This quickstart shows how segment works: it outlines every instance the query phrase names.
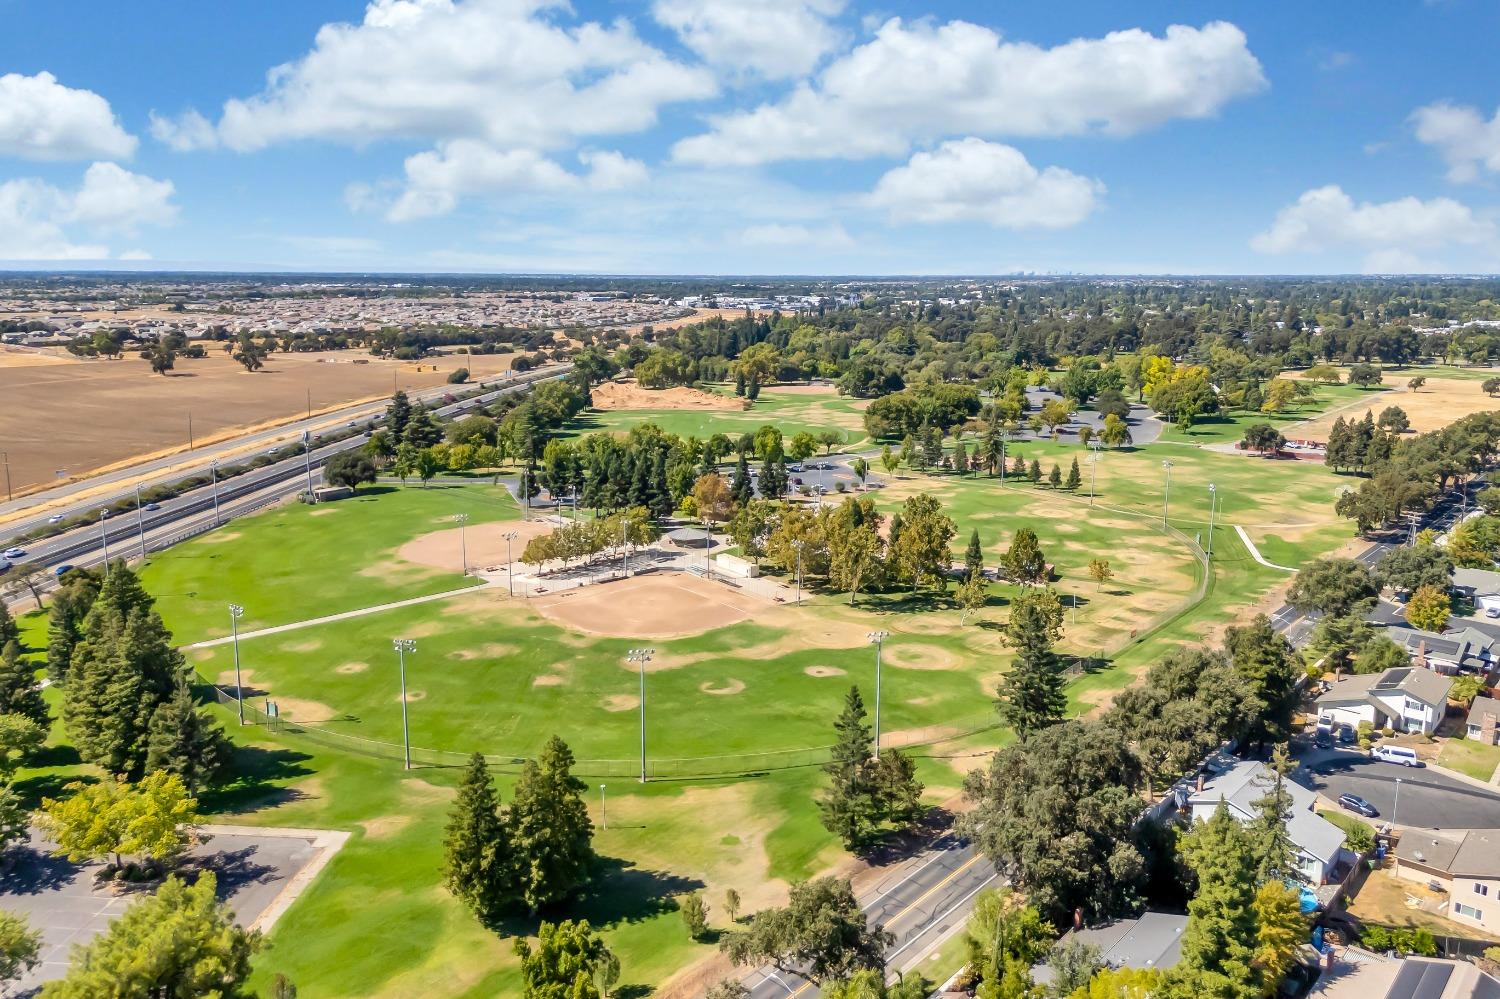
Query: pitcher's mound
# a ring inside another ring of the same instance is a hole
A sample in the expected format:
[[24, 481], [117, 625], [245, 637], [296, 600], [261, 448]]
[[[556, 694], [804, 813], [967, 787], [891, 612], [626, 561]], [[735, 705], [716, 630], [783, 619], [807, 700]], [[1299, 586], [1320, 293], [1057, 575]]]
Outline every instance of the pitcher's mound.
[[543, 615], [571, 629], [613, 637], [643, 638], [667, 638], [700, 633], [741, 622], [770, 606], [765, 600], [687, 573], [668, 573], [596, 584], [535, 600], [532, 605]]

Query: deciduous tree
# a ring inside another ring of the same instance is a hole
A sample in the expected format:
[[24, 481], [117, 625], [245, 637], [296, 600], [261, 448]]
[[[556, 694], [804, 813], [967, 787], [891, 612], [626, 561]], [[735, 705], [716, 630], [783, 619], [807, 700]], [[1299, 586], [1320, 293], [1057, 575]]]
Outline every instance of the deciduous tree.
[[882, 928], [870, 926], [847, 880], [829, 877], [793, 884], [787, 906], [757, 913], [744, 930], [731, 931], [722, 938], [719, 946], [735, 965], [772, 964], [784, 973], [799, 975], [815, 985], [844, 980], [863, 968], [880, 972], [884, 969], [884, 951], [894, 938]]

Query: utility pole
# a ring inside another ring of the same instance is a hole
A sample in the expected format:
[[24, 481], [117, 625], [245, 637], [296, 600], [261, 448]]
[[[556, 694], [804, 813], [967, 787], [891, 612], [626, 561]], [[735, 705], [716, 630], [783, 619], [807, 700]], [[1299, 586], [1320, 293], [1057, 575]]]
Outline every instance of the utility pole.
[[889, 637], [889, 633], [885, 631], [875, 631], [868, 634], [868, 639], [875, 648], [876, 676], [874, 718], [874, 757], [878, 761], [880, 757], [881, 741], [881, 702], [882, 654], [883, 642]]
[[514, 563], [512, 545], [513, 541], [518, 537], [518, 532], [514, 531], [510, 531], [502, 535], [507, 544], [507, 575], [509, 596], [514, 597], [513, 578], [513, 571]]
[[1210, 512], [1210, 527], [1208, 535], [1208, 542], [1206, 556], [1210, 561], [1212, 558], [1212, 552], [1213, 540], [1216, 518], [1216, 501], [1217, 497], [1215, 484], [1211, 483], [1207, 486], [1210, 494], [1211, 507]]
[[406, 653], [415, 651], [416, 644], [413, 639], [393, 639], [393, 648], [398, 654], [401, 696], [404, 752], [404, 769], [409, 771], [411, 767], [411, 761], [406, 682], [404, 664], [404, 658]]
[[1163, 501], [1163, 510], [1162, 525], [1165, 530], [1168, 526], [1168, 509], [1171, 473], [1174, 464], [1169, 460], [1162, 460], [1162, 466], [1165, 472], [1165, 477]]
[[107, 524], [108, 510], [104, 508], [99, 508], [101, 538], [103, 550], [104, 566], [106, 577], [110, 570], [110, 561], [108, 545]]
[[141, 558], [143, 563], [147, 556], [147, 551], [144, 531], [143, 518], [143, 510], [139, 483], [135, 487], [137, 507], [138, 532]]
[[304, 430], [302, 436], [302, 442], [304, 450], [305, 465], [307, 488], [307, 494], [310, 502], [314, 494], [311, 460], [311, 450], [310, 431]]
[[460, 534], [462, 575], [468, 576], [468, 569], [466, 551], [466, 541], [465, 528], [468, 518], [468, 513], [459, 513], [454, 518], [459, 526]]
[[233, 649], [233, 655], [236, 683], [236, 698], [239, 722], [242, 727], [245, 723], [244, 712], [243, 689], [241, 677], [241, 664], [238, 640], [237, 625], [244, 612], [244, 608], [231, 602], [228, 606], [231, 622]]
[[644, 784], [647, 780], [646, 745], [646, 705], [645, 666], [654, 656], [654, 649], [646, 648], [636, 648], [629, 651], [626, 661], [637, 664], [639, 676], [639, 715], [640, 737], [640, 782]]
[[1092, 454], [1090, 460], [1090, 491], [1089, 498], [1090, 506], [1094, 506], [1095, 494], [1095, 486], [1097, 474], [1097, 467], [1100, 457], [1100, 445], [1096, 443], [1091, 443]]
[[11, 486], [11, 479], [8, 455], [8, 452], [0, 452], [0, 456], [3, 456], [5, 472], [7, 497], [8, 502], [13, 500], [13, 496]]
[[210, 464], [213, 506], [214, 512], [214, 527], [220, 526], [220, 511], [218, 494], [217, 489], [217, 477], [218, 459], [213, 459]]
[[796, 552], [796, 604], [800, 607], [802, 603], [802, 555], [805, 542], [800, 539], [792, 541], [792, 546]]

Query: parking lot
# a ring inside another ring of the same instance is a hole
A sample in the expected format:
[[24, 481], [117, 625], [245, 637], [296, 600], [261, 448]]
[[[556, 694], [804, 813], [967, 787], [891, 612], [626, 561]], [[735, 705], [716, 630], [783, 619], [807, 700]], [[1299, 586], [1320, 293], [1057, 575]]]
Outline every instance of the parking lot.
[[1376, 822], [1426, 828], [1500, 828], [1500, 790], [1488, 791], [1464, 781], [1426, 768], [1409, 768], [1372, 759], [1355, 749], [1318, 750], [1307, 746], [1298, 758], [1306, 769], [1298, 775], [1303, 783], [1332, 800], [1346, 792], [1365, 798], [1381, 812]]

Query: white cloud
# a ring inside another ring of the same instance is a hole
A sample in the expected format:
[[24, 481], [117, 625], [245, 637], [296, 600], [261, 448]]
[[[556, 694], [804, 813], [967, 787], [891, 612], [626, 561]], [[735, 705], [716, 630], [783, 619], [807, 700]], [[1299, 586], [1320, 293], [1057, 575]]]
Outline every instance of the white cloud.
[[769, 223], [746, 227], [735, 234], [737, 241], [745, 246], [783, 248], [807, 248], [812, 247], [828, 249], [852, 247], [855, 242], [840, 223], [833, 222], [828, 224], [816, 227], [801, 224]]
[[107, 100], [92, 91], [70, 88], [60, 84], [51, 73], [41, 72], [32, 77], [10, 72], [0, 77], [0, 155], [35, 160], [121, 159], [132, 157], [138, 140], [126, 132], [115, 117]]
[[[108, 247], [98, 242], [80, 242], [74, 233], [78, 227], [94, 234], [131, 231], [141, 224], [166, 224], [173, 220], [177, 210], [169, 201], [172, 191], [171, 183], [133, 174], [111, 163], [95, 163], [89, 168], [78, 191], [67, 191], [34, 178], [21, 178], [0, 183], [0, 231], [7, 237], [0, 241], [0, 258], [26, 260], [102, 259], [111, 255]], [[140, 250], [133, 250], [130, 259], [139, 259]]]
[[[1477, 217], [1469, 207], [1448, 198], [1421, 199], [1409, 197], [1378, 203], [1357, 203], [1336, 184], [1306, 191], [1297, 201], [1279, 212], [1269, 229], [1251, 239], [1252, 249], [1266, 254], [1312, 253], [1343, 247], [1367, 250], [1367, 270], [1416, 270], [1417, 251], [1432, 251], [1454, 246], [1491, 247], [1497, 236], [1493, 222]], [[1447, 269], [1435, 264], [1421, 269]]]
[[[560, 25], [554, 15], [568, 10], [560, 0], [371, 0], [361, 24], [329, 23], [319, 29], [312, 49], [300, 59], [271, 69], [262, 93], [226, 102], [212, 139], [238, 151], [299, 139], [318, 139], [358, 146], [389, 137], [441, 141], [472, 138], [503, 149], [564, 147], [584, 137], [634, 132], [654, 126], [661, 105], [712, 95], [716, 87], [710, 72], [674, 61], [640, 39], [626, 20]], [[190, 114], [152, 129], [183, 147], [206, 145], [207, 134]]]
[[786, 79], [807, 75], [840, 41], [840, 32], [827, 20], [840, 14], [845, 6], [844, 0], [656, 0], [651, 9], [656, 20], [676, 33], [687, 46], [713, 67], [756, 74], [767, 79]]
[[[576, 175], [542, 154], [529, 149], [502, 150], [471, 140], [456, 140], [412, 156], [405, 161], [406, 187], [386, 212], [389, 221], [405, 221], [445, 214], [453, 210], [463, 195], [539, 194], [615, 190], [641, 183], [647, 178], [644, 165], [617, 152], [585, 151], [578, 158], [590, 170]], [[346, 191], [346, 199], [354, 203], [369, 203], [370, 190]]]
[[1417, 109], [1411, 117], [1418, 140], [1436, 148], [1449, 166], [1449, 178], [1458, 182], [1471, 182], [1477, 180], [1482, 170], [1500, 174], [1500, 109], [1487, 122], [1476, 108], [1440, 102]]
[[195, 109], [190, 109], [174, 118], [165, 117], [154, 111], [150, 112], [150, 130], [153, 137], [177, 151], [182, 152], [214, 147], [218, 142], [214, 124]]
[[1005, 41], [989, 28], [957, 20], [940, 25], [893, 18], [880, 27], [873, 39], [832, 62], [814, 82], [801, 84], [782, 101], [715, 118], [711, 132], [681, 140], [674, 149], [675, 159], [694, 163], [748, 165], [782, 159], [849, 158], [904, 155], [913, 143], [959, 133], [980, 136], [1060, 136], [1093, 133], [1128, 135], [1177, 119], [1210, 117], [1230, 100], [1259, 91], [1267, 84], [1240, 28], [1221, 21], [1200, 28], [1173, 25], [1160, 38], [1137, 28], [1094, 39], [1076, 39], [1048, 50], [1029, 43]]
[[915, 153], [906, 165], [891, 170], [879, 179], [867, 202], [888, 211], [894, 221], [932, 223], [976, 221], [1003, 228], [1062, 228], [1078, 224], [1091, 214], [1105, 185], [1056, 166], [1038, 170], [1016, 148], [971, 137], [943, 143], [935, 151]]

